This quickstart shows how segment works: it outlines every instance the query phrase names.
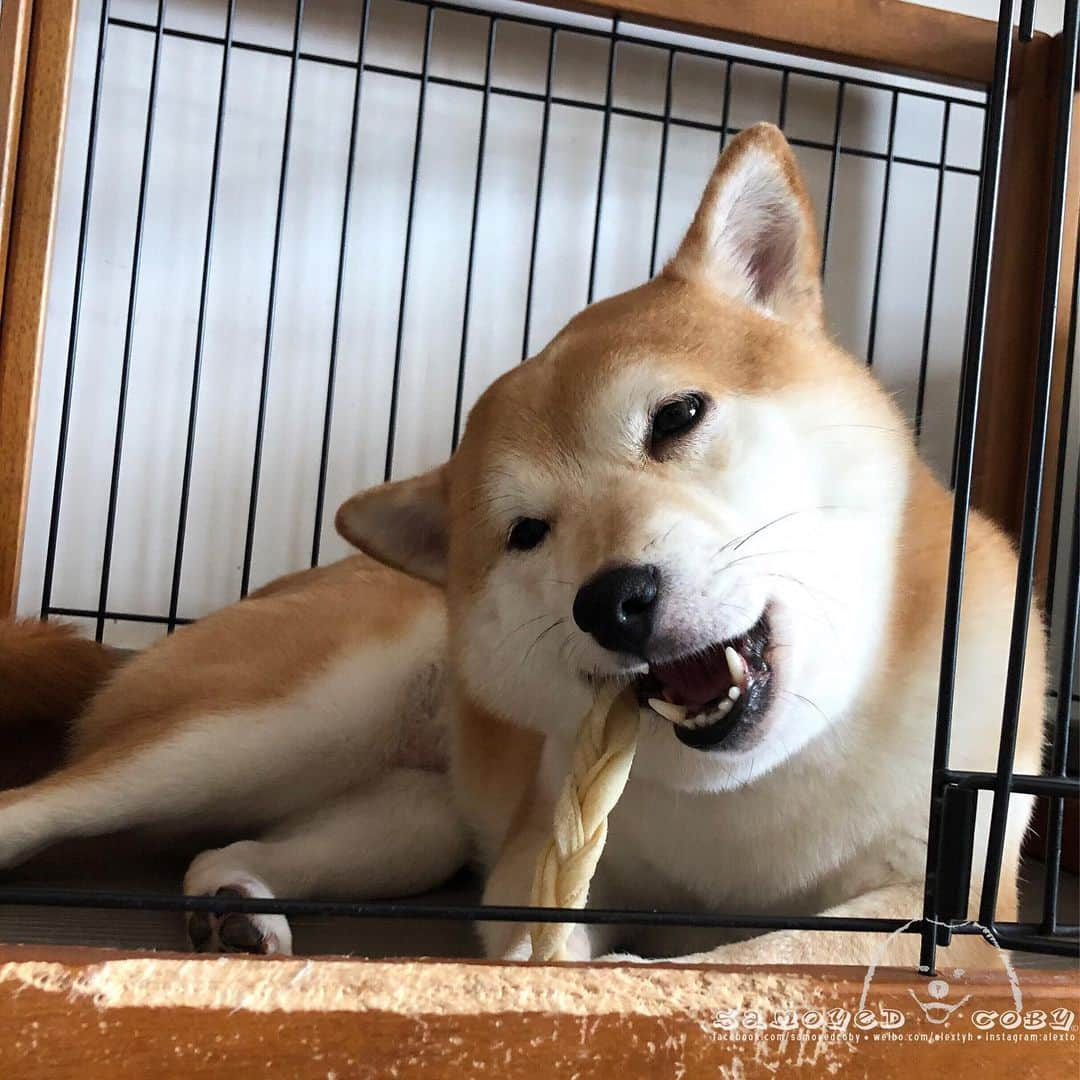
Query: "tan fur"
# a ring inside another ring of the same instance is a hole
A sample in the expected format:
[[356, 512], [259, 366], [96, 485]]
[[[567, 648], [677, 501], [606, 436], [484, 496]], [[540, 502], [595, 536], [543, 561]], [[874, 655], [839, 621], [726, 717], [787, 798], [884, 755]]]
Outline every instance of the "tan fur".
[[[904, 571], [894, 607], [894, 634], [888, 658], [892, 664], [902, 663], [905, 656], [937, 644], [937, 627], [943, 623], [952, 521], [952, 501], [924, 464], [916, 462], [909, 509], [899, 551]], [[1003, 531], [976, 510], [970, 515], [966, 550], [964, 599], [960, 634], [973, 635], [976, 627], [989, 625], [996, 628], [1002, 648], [1008, 643], [1005, 631], [1012, 619], [1012, 587], [1017, 571], [1015, 550]], [[1046, 633], [1038, 606], [1032, 606], [1029, 619], [1016, 758], [1034, 773], [1040, 771], [1046, 688]], [[974, 673], [980, 657], [969, 654], [966, 658]], [[1012, 851], [1012, 868], [1014, 878], [1020, 851]], [[1012, 894], [1002, 897], [1014, 909]]]
[[63, 715], [70, 723], [66, 741], [66, 772], [43, 783], [66, 783], [84, 772], [95, 772], [114, 757], [154, 743], [195, 718], [281, 700], [343, 652], [359, 650], [372, 643], [393, 641], [427, 607], [441, 608], [441, 597], [430, 585], [394, 571], [366, 555], [356, 555], [331, 565], [284, 576], [251, 593], [247, 598], [174, 633], [143, 652], [115, 684], [105, 685], [105, 677], [117, 664], [114, 651], [79, 638], [69, 627], [47, 623], [18, 625], [7, 641], [0, 639], [0, 686], [18, 693], [28, 714], [32, 701], [40, 718]]
[[496, 717], [481, 707], [471, 706], [458, 712], [452, 746], [455, 792], [464, 814], [475, 826], [477, 838], [485, 862], [492, 862], [497, 854], [503, 837], [515, 814], [525, 813], [526, 796], [532, 787], [541, 752], [542, 740], [538, 734], [520, 729]]
[[284, 697], [343, 652], [362, 649], [371, 642], [392, 642], [427, 606], [442, 604], [437, 591], [422, 581], [397, 573], [365, 555], [356, 555], [328, 566], [287, 575], [250, 594], [247, 598], [174, 633], [143, 653], [122, 682], [105, 689], [80, 719], [73, 736], [72, 760], [83, 761], [102, 749], [108, 754], [150, 742], [195, 716], [260, 705]]
[[[81, 777], [98, 775], [117, 759], [153, 746], [201, 718], [254, 709], [285, 700], [340, 657], [359, 654], [374, 646], [391, 644], [429, 611], [441, 615], [442, 599], [437, 589], [360, 554], [327, 566], [286, 575], [251, 593], [248, 597], [162, 639], [143, 652], [111, 683], [106, 683], [73, 718], [67, 740], [66, 768], [37, 782], [38, 791], [65, 786]], [[65, 673], [47, 644], [37, 662], [38, 680]], [[89, 652], [93, 646], [56, 627], [64, 641]], [[49, 624], [40, 624], [41, 645], [58, 636]], [[17, 801], [21, 794], [12, 792], [0, 805]]]
[[26, 620], [0, 621], [0, 682], [5, 692], [0, 705], [0, 728], [22, 723], [67, 724], [74, 719], [85, 704], [121, 662], [122, 656], [114, 650], [81, 637], [74, 627], [67, 624]]
[[69, 738], [78, 714], [123, 660], [119, 652], [81, 637], [71, 625], [24, 620], [0, 622], [0, 739], [19, 748], [17, 753], [0, 754], [0, 789], [26, 784], [59, 765], [69, 749]]

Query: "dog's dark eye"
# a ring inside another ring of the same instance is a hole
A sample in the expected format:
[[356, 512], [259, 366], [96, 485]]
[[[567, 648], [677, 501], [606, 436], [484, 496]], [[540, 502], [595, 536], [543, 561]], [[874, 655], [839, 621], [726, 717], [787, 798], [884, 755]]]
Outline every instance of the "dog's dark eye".
[[549, 524], [543, 520], [531, 518], [524, 518], [517, 521], [510, 530], [507, 540], [507, 547], [512, 550], [528, 550], [537, 547], [544, 539], [550, 530]]
[[697, 424], [704, 413], [705, 403], [701, 394], [689, 393], [663, 404], [654, 414], [652, 428], [651, 440], [654, 445], [672, 437], [685, 433]]

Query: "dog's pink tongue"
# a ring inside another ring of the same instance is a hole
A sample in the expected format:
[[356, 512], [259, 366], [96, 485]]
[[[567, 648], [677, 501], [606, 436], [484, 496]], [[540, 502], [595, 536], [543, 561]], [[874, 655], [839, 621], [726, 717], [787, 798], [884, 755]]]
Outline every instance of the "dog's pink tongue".
[[663, 687], [669, 700], [690, 709], [698, 708], [716, 699], [725, 697], [733, 683], [727, 663], [722, 649], [712, 648], [700, 655], [666, 664], [654, 665], [651, 669], [651, 673]]

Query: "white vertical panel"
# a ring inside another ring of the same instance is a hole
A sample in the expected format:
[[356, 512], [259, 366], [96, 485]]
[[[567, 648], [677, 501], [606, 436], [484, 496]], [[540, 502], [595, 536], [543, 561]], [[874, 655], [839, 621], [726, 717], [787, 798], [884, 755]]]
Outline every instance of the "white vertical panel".
[[[530, 350], [537, 350], [585, 301], [588, 291], [602, 150], [607, 153], [596, 255], [596, 297], [634, 285], [649, 273], [669, 44], [702, 47], [711, 55], [677, 55], [656, 252], [662, 264], [685, 229], [717, 153], [723, 116], [736, 128], [779, 116], [781, 72], [737, 61], [782, 59], [628, 26], [643, 42], [618, 47], [606, 150], [602, 141], [609, 41], [564, 29], [559, 34], [532, 292]], [[225, 9], [222, 0], [172, 0], [164, 39], [140, 281], [133, 329], [130, 386], [108, 607], [117, 611], [163, 616], [171, 590], [203, 250]], [[294, 15], [292, 0], [238, 3], [225, 124], [180, 602], [180, 616], [194, 617], [238, 596], [246, 533]], [[308, 0], [301, 48], [317, 57], [298, 64], [287, 194], [284, 206], [251, 585], [307, 563], [313, 539], [350, 125], [360, 5], [349, 0]], [[334, 508], [351, 491], [383, 479], [395, 354], [426, 9], [420, 4], [374, 0], [362, 88], [321, 540], [323, 561], [346, 551], [331, 527]], [[488, 20], [485, 16], [442, 11], [435, 14], [401, 334], [394, 475], [404, 475], [442, 461], [450, 447], [461, 347]], [[52, 603], [90, 611], [97, 605], [153, 34], [116, 24], [110, 28]], [[549, 32], [545, 27], [499, 22], [494, 67], [490, 100], [463, 384], [466, 410], [489, 381], [520, 360], [535, 215]], [[846, 89], [826, 285], [833, 331], [857, 355], [865, 351], [873, 300], [892, 83]], [[20, 610], [33, 611], [40, 601], [68, 337], [98, 10], [82, 5], [47, 339]], [[900, 161], [893, 165], [878, 304], [876, 360], [882, 379], [911, 413], [921, 349], [937, 170]], [[923, 446], [939, 471], [948, 473], [971, 248], [976, 178], [954, 170], [945, 178]], [[837, 82], [797, 71], [789, 77], [786, 122], [822, 224], [832, 172]], [[901, 94], [894, 155], [933, 163], [939, 151], [942, 104]], [[982, 110], [953, 107], [949, 164], [977, 167]], [[114, 18], [152, 24], [155, 0], [115, 0]], [[109, 623], [109, 640], [143, 642], [152, 629]], [[603, 19], [555, 15], [571, 25], [604, 29]], [[494, 4], [493, 9], [521, 13], [523, 5]], [[735, 57], [726, 101], [727, 55]]]

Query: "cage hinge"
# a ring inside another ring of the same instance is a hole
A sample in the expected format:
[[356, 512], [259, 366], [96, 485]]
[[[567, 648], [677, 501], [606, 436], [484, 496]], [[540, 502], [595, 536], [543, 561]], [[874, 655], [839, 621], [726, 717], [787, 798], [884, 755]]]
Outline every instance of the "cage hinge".
[[[946, 923], [966, 921], [971, 882], [978, 797], [977, 789], [964, 789], [955, 784], [946, 784], [942, 792], [939, 825], [940, 840], [934, 884], [935, 910], [938, 919]], [[952, 936], [948, 926], [938, 927], [938, 944], [947, 945]]]

